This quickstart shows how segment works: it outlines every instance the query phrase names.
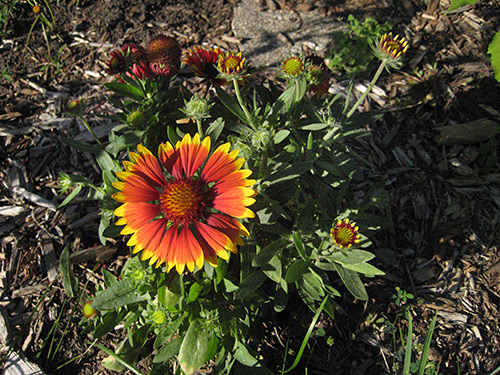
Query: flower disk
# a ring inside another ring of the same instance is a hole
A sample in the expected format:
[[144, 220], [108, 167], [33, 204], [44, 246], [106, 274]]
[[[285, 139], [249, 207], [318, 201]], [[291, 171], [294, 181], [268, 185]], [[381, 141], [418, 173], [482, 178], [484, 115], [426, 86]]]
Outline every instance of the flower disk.
[[393, 38], [392, 33], [382, 35], [380, 42], [380, 48], [386, 55], [392, 59], [397, 59], [408, 50], [408, 43], [403, 37], [398, 41], [399, 35]]
[[181, 48], [177, 40], [173, 37], [162, 35], [158, 35], [149, 42], [146, 48], [147, 57], [149, 62], [149, 66], [153, 74], [161, 77], [170, 78], [176, 74], [180, 67]]
[[225, 56], [222, 53], [219, 57], [218, 65], [219, 67], [219, 71], [224, 75], [230, 77], [238, 78], [242, 78], [244, 70], [244, 66], [246, 59], [242, 57], [241, 52], [236, 55], [232, 53], [228, 52]]
[[301, 74], [304, 70], [305, 65], [304, 60], [299, 57], [291, 57], [283, 62], [281, 69], [285, 74], [291, 76], [291, 77], [295, 77]]
[[124, 171], [116, 173], [121, 182], [116, 182], [112, 185], [120, 191], [113, 195], [114, 199], [123, 204], [115, 210], [115, 215], [120, 217], [116, 224], [123, 227], [120, 234], [132, 234], [127, 244], [134, 247], [133, 253], [142, 252], [142, 260], [148, 259], [151, 265], [156, 263], [156, 267], [166, 263], [168, 273], [174, 266], [180, 274], [186, 268], [192, 272], [195, 267], [202, 269], [205, 260], [213, 266], [217, 266], [219, 257], [228, 260], [228, 252], [237, 252], [236, 245], [243, 245], [242, 236], [248, 236], [249, 232], [236, 218], [250, 218], [256, 216], [248, 207], [255, 202], [256, 191], [250, 187], [256, 180], [246, 179], [253, 173], [249, 170], [240, 169], [244, 162], [244, 158], [237, 158], [238, 150], [230, 151], [230, 143], [223, 144], [210, 154], [210, 138], [206, 137], [201, 141], [198, 133], [193, 138], [188, 134], [173, 147], [169, 142], [160, 144], [157, 158], [146, 148], [139, 144], [137, 153], [130, 152], [130, 162], [124, 161]]
[[344, 248], [348, 248], [360, 241], [360, 236], [358, 233], [359, 227], [355, 226], [354, 222], [350, 223], [349, 219], [346, 219], [342, 222], [340, 219], [337, 223], [335, 227], [331, 228], [330, 234], [334, 241], [339, 247]]

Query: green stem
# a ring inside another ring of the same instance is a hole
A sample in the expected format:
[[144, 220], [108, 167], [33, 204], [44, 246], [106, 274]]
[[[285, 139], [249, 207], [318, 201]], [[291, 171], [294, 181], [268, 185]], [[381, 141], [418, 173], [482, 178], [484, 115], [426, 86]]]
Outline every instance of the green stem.
[[204, 133], [202, 123], [202, 119], [198, 119], [200, 120], [195, 120], [197, 125], [197, 130], [200, 136], [200, 139], [203, 139], [204, 137]]
[[238, 102], [240, 106], [243, 110], [247, 119], [247, 121], [254, 129], [253, 119], [251, 115], [242, 98], [240, 91], [238, 82], [236, 78], [232, 79], [234, 86], [235, 92]]
[[346, 118], [350, 118], [357, 108], [362, 104], [366, 97], [371, 91], [373, 87], [383, 71], [387, 64], [387, 60], [382, 60], [382, 61], [372, 80], [369, 85], [365, 91], [353, 106], [348, 113], [347, 112]]

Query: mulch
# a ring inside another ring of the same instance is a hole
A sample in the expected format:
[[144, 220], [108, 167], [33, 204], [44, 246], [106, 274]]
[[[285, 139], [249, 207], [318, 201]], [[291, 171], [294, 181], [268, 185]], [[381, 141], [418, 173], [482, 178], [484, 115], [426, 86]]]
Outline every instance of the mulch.
[[[366, 374], [395, 373], [393, 363], [401, 363], [401, 338], [387, 330], [388, 322], [407, 332], [407, 323], [401, 313], [406, 307], [412, 314], [416, 342], [422, 344], [435, 313], [437, 321], [429, 359], [439, 364], [439, 374], [489, 374], [500, 366], [500, 224], [500, 189], [498, 125], [500, 121], [500, 84], [494, 80], [486, 52], [491, 38], [500, 27], [499, 1], [484, 1], [445, 15], [449, 1], [404, 1], [387, 4], [372, 0], [338, 1], [270, 0], [258, 2], [263, 10], [276, 9], [299, 11], [318, 10], [334, 20], [351, 15], [394, 21], [394, 28], [408, 39], [411, 47], [402, 71], [384, 75], [375, 94], [366, 103], [366, 107], [387, 110], [383, 119], [370, 126], [372, 137], [353, 141], [349, 146], [365, 160], [361, 167], [366, 180], [354, 187], [353, 194], [361, 200], [373, 184], [382, 182], [388, 192], [389, 208], [378, 213], [386, 218], [387, 228], [372, 237], [378, 267], [386, 271], [386, 276], [365, 280], [370, 299], [366, 304], [352, 299], [348, 292], [339, 300], [335, 320], [324, 317], [320, 323], [326, 335], [316, 338], [313, 354], [322, 366], [309, 359], [309, 373]], [[61, 143], [60, 136], [86, 140], [86, 129], [75, 120], [63, 117], [64, 105], [73, 98], [84, 97], [89, 107], [87, 121], [105, 137], [112, 123], [100, 115], [116, 111], [106, 100], [104, 64], [111, 50], [126, 42], [143, 42], [160, 31], [176, 35], [184, 49], [203, 42], [237, 51], [239, 44], [231, 29], [232, 8], [238, 0], [124, 1], [51, 1], [56, 26], [48, 32], [50, 55], [40, 25], [35, 27], [29, 43], [25, 42], [34, 18], [30, 4], [21, 1], [6, 26], [0, 49], [0, 312], [7, 327], [0, 330], [0, 347], [9, 342], [17, 353], [23, 353], [50, 374], [109, 374], [99, 363], [103, 357], [77, 325], [80, 317], [68, 320], [75, 303], [66, 297], [57, 263], [62, 250], [68, 243], [81, 289], [90, 277], [88, 295], [92, 294], [100, 276], [92, 271], [97, 263], [118, 274], [129, 252], [121, 241], [101, 246], [97, 234], [99, 212], [95, 202], [83, 195], [64, 208], [57, 209], [64, 197], [59, 193], [57, 183], [59, 172], [81, 174], [99, 183], [99, 169], [94, 159]], [[298, 317], [285, 317], [270, 329], [264, 349], [270, 362], [280, 366], [287, 340], [298, 347], [301, 339], [292, 329]], [[396, 286], [416, 296], [404, 306], [395, 303]], [[47, 342], [56, 323], [54, 346], [64, 336], [60, 350], [52, 357]], [[101, 342], [109, 347], [124, 334], [118, 330]], [[334, 78], [335, 88], [346, 88]], [[71, 359], [75, 360], [61, 369], [57, 368]], [[327, 345], [327, 337], [333, 338], [333, 345]]]

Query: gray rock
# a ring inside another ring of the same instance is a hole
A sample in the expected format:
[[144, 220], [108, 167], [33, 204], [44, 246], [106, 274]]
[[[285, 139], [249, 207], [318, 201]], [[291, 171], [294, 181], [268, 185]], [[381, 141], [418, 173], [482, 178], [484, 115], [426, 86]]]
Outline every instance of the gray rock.
[[260, 68], [275, 66], [288, 57], [309, 51], [324, 55], [325, 51], [332, 45], [334, 33], [340, 31], [343, 25], [325, 17], [316, 10], [300, 12], [281, 10], [262, 10], [256, 0], [242, 0], [234, 7], [232, 27], [234, 33], [241, 43], [240, 50], [253, 67]]

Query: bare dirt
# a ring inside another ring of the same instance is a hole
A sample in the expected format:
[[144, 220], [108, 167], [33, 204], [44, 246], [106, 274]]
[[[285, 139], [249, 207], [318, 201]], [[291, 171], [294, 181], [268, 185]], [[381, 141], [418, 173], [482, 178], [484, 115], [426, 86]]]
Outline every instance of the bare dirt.
[[[354, 301], [347, 291], [337, 302], [337, 316], [333, 320], [323, 317], [318, 332], [297, 374], [307, 366], [309, 374], [376, 374], [401, 373], [403, 345], [398, 331], [406, 332], [405, 306], [412, 313], [417, 343], [422, 344], [435, 312], [438, 316], [429, 359], [439, 365], [439, 374], [489, 374], [500, 366], [500, 177], [499, 162], [500, 84], [494, 80], [486, 52], [492, 37], [500, 28], [500, 2], [488, 0], [446, 16], [448, 1], [388, 1], [269, 0], [257, 2], [263, 10], [275, 9], [298, 12], [316, 10], [334, 23], [350, 14], [393, 22], [395, 31], [405, 36], [411, 44], [403, 69], [377, 83], [387, 94], [367, 101], [366, 106], [387, 110], [385, 117], [370, 128], [373, 137], [357, 141], [350, 146], [363, 157], [366, 181], [355, 188], [355, 194], [361, 198], [373, 184], [382, 181], [389, 193], [390, 209], [379, 213], [386, 218], [387, 229], [372, 238], [379, 268], [386, 270], [387, 276], [365, 280], [370, 297], [369, 302]], [[38, 21], [27, 39], [36, 16], [28, 2], [18, 2], [3, 29], [0, 58], [0, 307], [11, 330], [8, 340], [14, 349], [40, 365], [47, 374], [109, 374], [100, 363], [103, 356], [79, 328], [80, 312], [69, 322], [74, 302], [66, 299], [56, 262], [67, 243], [72, 254], [92, 248], [90, 258], [75, 260], [75, 269], [82, 288], [90, 277], [89, 295], [95, 283], [91, 271], [97, 264], [117, 273], [129, 252], [121, 242], [96, 250], [98, 217], [96, 204], [83, 197], [63, 209], [56, 208], [63, 198], [57, 191], [58, 172], [79, 173], [99, 180], [99, 171], [93, 159], [62, 144], [60, 136], [85, 137], [85, 130], [76, 122], [63, 117], [64, 106], [71, 98], [84, 97], [89, 106], [88, 120], [92, 127], [106, 129], [107, 121], [97, 115], [111, 111], [101, 84], [108, 79], [103, 70], [110, 51], [126, 42], [142, 43], [159, 33], [175, 34], [184, 50], [202, 42], [237, 51], [241, 45], [231, 29], [233, 9], [239, 1], [213, 0], [122, 0], [53, 0], [39, 4], [53, 28]], [[287, 341], [292, 351], [298, 349], [307, 325], [298, 313], [285, 311], [266, 327], [267, 335], [262, 343], [256, 343], [272, 368], [281, 368]], [[55, 345], [62, 336], [62, 345], [51, 360], [46, 339], [55, 328]], [[395, 303], [396, 286], [416, 296], [405, 305]], [[123, 334], [118, 331], [101, 342], [109, 347]]]

